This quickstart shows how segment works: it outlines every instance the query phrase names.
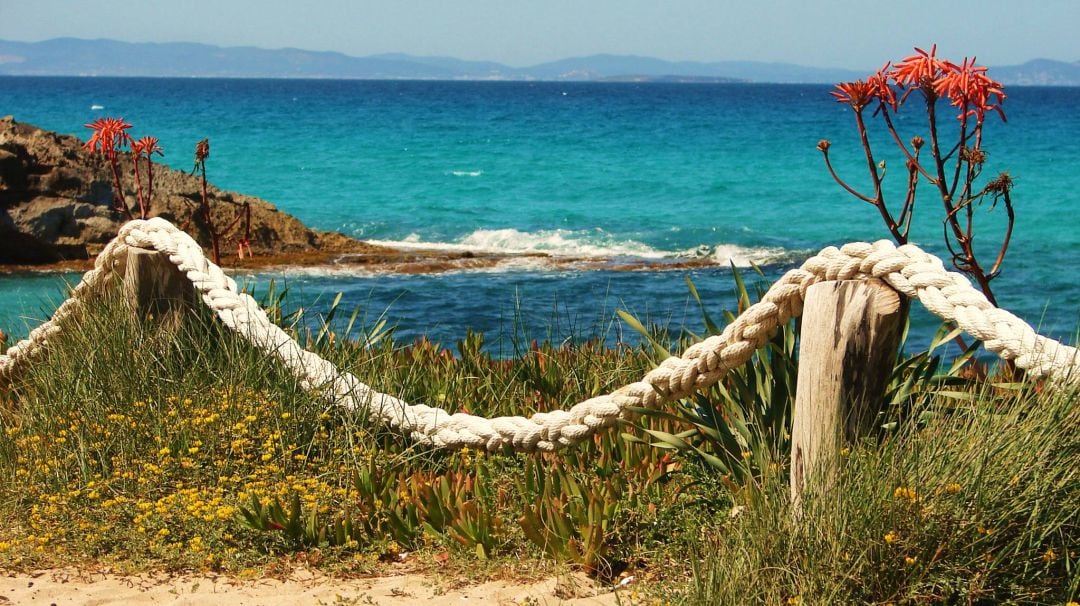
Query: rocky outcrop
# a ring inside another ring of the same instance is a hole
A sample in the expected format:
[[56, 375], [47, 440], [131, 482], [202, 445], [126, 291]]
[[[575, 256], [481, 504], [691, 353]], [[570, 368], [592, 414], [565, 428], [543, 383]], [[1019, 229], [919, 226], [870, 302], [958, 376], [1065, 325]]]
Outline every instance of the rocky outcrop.
[[[0, 264], [32, 265], [93, 258], [115, 235], [126, 217], [111, 209], [112, 181], [105, 158], [87, 152], [76, 137], [60, 135], [6, 118], [0, 118]], [[338, 233], [314, 231], [262, 199], [208, 187], [208, 197], [218, 225], [227, 225], [235, 215], [236, 204], [251, 204], [251, 247], [257, 258], [270, 258], [288, 262], [288, 257], [334, 256], [346, 253], [370, 253], [382, 250]], [[209, 249], [210, 239], [202, 222], [193, 219], [200, 196], [200, 178], [155, 164], [152, 216], [161, 216], [177, 224]], [[238, 232], [234, 230], [222, 241], [223, 257], [231, 253], [234, 259]], [[124, 187], [132, 187], [129, 156], [124, 154]], [[124, 191], [130, 206], [135, 206], [133, 190]]]

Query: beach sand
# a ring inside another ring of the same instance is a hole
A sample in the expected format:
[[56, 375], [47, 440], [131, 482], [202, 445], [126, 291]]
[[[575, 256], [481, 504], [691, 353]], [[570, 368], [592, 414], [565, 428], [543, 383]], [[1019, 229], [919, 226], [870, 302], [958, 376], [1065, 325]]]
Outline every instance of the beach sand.
[[6, 573], [0, 576], [0, 604], [56, 606], [75, 605], [152, 604], [156, 606], [264, 606], [373, 604], [389, 606], [428, 606], [480, 604], [498, 606], [527, 605], [608, 606], [620, 603], [614, 591], [600, 589], [584, 575], [576, 574], [529, 583], [519, 583], [503, 580], [457, 587], [414, 572], [365, 578], [337, 579], [299, 568], [286, 580], [271, 579], [241, 580], [223, 575], [203, 574], [170, 575], [166, 574], [122, 575], [105, 572], [89, 572], [72, 569], [56, 569], [25, 573]]

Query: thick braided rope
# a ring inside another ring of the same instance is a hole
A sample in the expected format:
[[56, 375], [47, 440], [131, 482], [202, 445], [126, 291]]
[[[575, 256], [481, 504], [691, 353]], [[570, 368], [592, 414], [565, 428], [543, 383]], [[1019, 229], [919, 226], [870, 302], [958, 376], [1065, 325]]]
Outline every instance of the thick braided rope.
[[484, 418], [406, 402], [368, 387], [348, 372], [306, 350], [270, 320], [252, 296], [239, 292], [234, 281], [208, 260], [195, 240], [163, 219], [128, 222], [52, 318], [0, 357], [0, 379], [11, 379], [45, 348], [64, 320], [79, 315], [107, 282], [108, 275], [121, 270], [129, 246], [162, 251], [183, 272], [222, 322], [262, 350], [279, 358], [307, 390], [315, 390], [334, 405], [363, 409], [391, 427], [407, 433], [413, 440], [442, 448], [470, 447], [496, 450], [508, 446], [518, 451], [552, 450], [575, 445], [601, 429], [615, 425], [628, 407], [654, 407], [663, 401], [681, 398], [712, 385], [727, 371], [742, 364], [774, 335], [779, 326], [801, 313], [807, 287], [819, 281], [880, 278], [908, 297], [919, 299], [932, 313], [957, 325], [984, 343], [984, 347], [1037, 377], [1044, 376], [1062, 382], [1080, 377], [1080, 354], [1077, 349], [1036, 334], [1029, 325], [1007, 311], [996, 308], [960, 274], [946, 271], [941, 260], [910, 244], [898, 248], [888, 241], [848, 244], [841, 248], [829, 247], [786, 274], [772, 286], [759, 303], [750, 307], [723, 331], [688, 348], [680, 357], [670, 357], [639, 380], [612, 392], [583, 401], [566, 410], [516, 417]]

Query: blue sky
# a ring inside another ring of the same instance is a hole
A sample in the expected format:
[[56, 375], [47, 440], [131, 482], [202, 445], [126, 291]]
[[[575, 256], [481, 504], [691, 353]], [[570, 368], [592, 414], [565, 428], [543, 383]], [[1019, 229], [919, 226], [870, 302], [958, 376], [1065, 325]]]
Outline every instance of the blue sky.
[[983, 65], [1013, 64], [1040, 57], [1071, 61], [1080, 61], [1080, 0], [1036, 0], [1027, 4], [1009, 0], [917, 0], [881, 2], [870, 0], [648, 0], [0, 0], [0, 39], [34, 41], [63, 36], [141, 41], [190, 41], [226, 46], [295, 47], [363, 55], [391, 52], [493, 60], [517, 66], [594, 53], [639, 54], [674, 60], [757, 60], [864, 69], [907, 55], [913, 46], [938, 42], [942, 56], [954, 58], [975, 54]]

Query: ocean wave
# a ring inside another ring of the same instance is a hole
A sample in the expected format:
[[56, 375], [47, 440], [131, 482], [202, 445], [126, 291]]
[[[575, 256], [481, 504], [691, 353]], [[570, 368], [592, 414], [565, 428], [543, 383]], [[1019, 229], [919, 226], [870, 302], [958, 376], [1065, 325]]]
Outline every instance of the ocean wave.
[[458, 177], [478, 177], [484, 175], [482, 170], [471, 171], [455, 170], [450, 172], [451, 175]]
[[600, 230], [593, 232], [565, 230], [543, 230], [535, 232], [527, 232], [511, 228], [501, 229], [479, 229], [454, 242], [423, 242], [418, 234], [411, 234], [402, 240], [371, 240], [372, 244], [407, 250], [444, 250], [493, 254], [543, 254], [553, 256], [585, 258], [601, 258], [625, 256], [644, 258], [663, 258], [669, 254], [632, 240], [616, 240]]
[[733, 244], [719, 244], [710, 246], [704, 245], [683, 252], [680, 256], [684, 258], [705, 259], [719, 265], [733, 265], [741, 268], [753, 265], [767, 265], [786, 261], [792, 258], [793, 252], [780, 247], [746, 247]]
[[557, 258], [642, 260], [649, 261], [703, 261], [711, 264], [747, 267], [752, 264], [765, 265], [790, 258], [791, 252], [779, 247], [750, 247], [727, 243], [712, 245], [704, 245], [684, 250], [662, 250], [632, 239], [619, 239], [602, 230], [544, 230], [528, 232], [510, 228], [476, 230], [454, 242], [437, 242], [423, 241], [419, 235], [414, 233], [401, 240], [368, 240], [373, 244], [404, 250], [447, 251], [515, 255], [544, 255]]

